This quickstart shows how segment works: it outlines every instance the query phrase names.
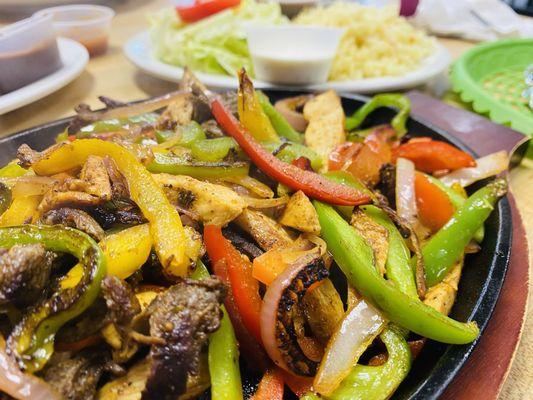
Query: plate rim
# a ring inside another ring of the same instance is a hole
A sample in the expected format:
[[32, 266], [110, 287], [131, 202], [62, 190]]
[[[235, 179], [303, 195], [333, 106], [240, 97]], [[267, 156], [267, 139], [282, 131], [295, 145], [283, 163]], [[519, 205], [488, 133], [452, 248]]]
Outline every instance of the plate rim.
[[[511, 210], [508, 198], [506, 196], [497, 203], [498, 217], [497, 223], [495, 251], [491, 258], [490, 273], [484, 282], [480, 295], [476, 298], [474, 307], [468, 316], [468, 320], [475, 320], [480, 314], [484, 315], [481, 322], [477, 321], [480, 329], [480, 335], [474, 342], [464, 345], [447, 345], [429, 340], [426, 348], [430, 345], [441, 349], [441, 355], [432, 367], [426, 379], [418, 384], [413, 390], [404, 392], [396, 391], [390, 399], [396, 399], [398, 395], [411, 400], [419, 400], [438, 399], [444, 392], [465, 364], [484, 334], [500, 296], [503, 285], [506, 278], [510, 258], [513, 239], [512, 228]], [[40, 131], [65, 124], [74, 117], [70, 116], [16, 132], [0, 139], [0, 148], [5, 149], [11, 148], [7, 144], [12, 141], [29, 136], [35, 139]], [[419, 117], [410, 116], [409, 119], [428, 128], [437, 135], [477, 157], [477, 153], [456, 137], [435, 125]], [[283, 96], [309, 93], [309, 90], [273, 88], [265, 91], [267, 95], [279, 95]], [[368, 102], [369, 97], [357, 94], [339, 92], [339, 96], [344, 100]], [[403, 382], [399, 389], [402, 389]]]
[[89, 60], [89, 55], [87, 49], [81, 44], [71, 39], [63, 37], [57, 37], [57, 43], [60, 57], [62, 62], [62, 66], [58, 70], [23, 87], [0, 96], [0, 115], [2, 115], [39, 100], [64, 87], [78, 77], [84, 70]]
[[[348, 81], [333, 81], [322, 84], [305, 86], [282, 86], [254, 80], [254, 86], [259, 89], [315, 90], [335, 90], [343, 92], [371, 93], [375, 92], [408, 89], [424, 83], [434, 78], [447, 69], [451, 63], [451, 55], [445, 46], [440, 43], [436, 42], [437, 50], [425, 60], [425, 65], [403, 76], [393, 77], [368, 78]], [[171, 82], [179, 82], [183, 73], [183, 68], [162, 62], [153, 56], [153, 49], [151, 45], [149, 29], [137, 33], [128, 39], [123, 46], [123, 51], [127, 59], [138, 68], [149, 75]], [[236, 89], [238, 85], [237, 78], [200, 72], [193, 72], [208, 87], [231, 89]]]

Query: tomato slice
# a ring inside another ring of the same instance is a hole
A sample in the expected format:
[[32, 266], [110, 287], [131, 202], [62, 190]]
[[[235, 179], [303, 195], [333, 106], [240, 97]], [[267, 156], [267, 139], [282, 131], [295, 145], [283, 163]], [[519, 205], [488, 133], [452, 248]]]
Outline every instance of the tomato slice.
[[190, 23], [195, 22], [228, 8], [234, 7], [240, 5], [240, 0], [201, 0], [192, 5], [186, 6], [177, 6], [176, 10], [182, 20]]
[[414, 162], [417, 170], [432, 173], [441, 170], [454, 170], [466, 167], [472, 167], [476, 165], [474, 158], [468, 154], [445, 142], [433, 140], [413, 140], [400, 146], [394, 150], [393, 156], [394, 160], [400, 157], [408, 159]]
[[375, 185], [379, 180], [379, 173], [382, 165], [391, 161], [392, 157], [391, 146], [389, 142], [395, 132], [390, 128], [386, 126], [377, 128], [366, 137], [363, 143], [346, 142], [338, 146], [329, 156], [329, 170], [345, 170], [360, 180], [368, 184]]
[[350, 142], [346, 142], [337, 146], [329, 155], [328, 164], [329, 170], [334, 171], [338, 170], [342, 170], [345, 166], [349, 165], [355, 157], [359, 152], [363, 146], [361, 143]]

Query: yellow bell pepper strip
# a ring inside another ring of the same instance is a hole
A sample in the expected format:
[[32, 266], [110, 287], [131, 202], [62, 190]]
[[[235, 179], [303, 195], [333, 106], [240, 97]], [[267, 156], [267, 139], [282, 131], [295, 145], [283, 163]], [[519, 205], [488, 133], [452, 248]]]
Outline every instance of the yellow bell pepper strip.
[[[284, 162], [290, 163], [295, 159], [303, 156], [310, 159], [313, 169], [317, 170], [321, 168], [323, 162], [321, 157], [313, 150], [301, 144], [302, 138], [275, 109], [270, 103], [265, 95], [259, 92], [254, 91], [253, 85], [243, 69], [239, 73], [240, 86], [238, 94], [238, 109], [240, 122], [250, 134], [271, 152], [278, 149], [282, 142], [276, 131], [280, 128], [280, 134], [290, 140], [275, 156]], [[265, 107], [271, 111], [265, 112]], [[274, 120], [276, 123], [276, 129], [274, 129]]]
[[13, 199], [10, 205], [4, 213], [0, 217], [0, 227], [14, 226], [21, 225], [30, 221], [31, 221], [43, 196], [39, 195], [33, 195], [31, 196], [27, 196], [17, 197]]
[[[2, 213], [0, 217], [0, 226], [12, 226], [21, 225], [30, 220], [31, 220], [36, 210], [42, 196], [30, 196], [20, 197], [13, 199], [11, 198], [10, 193], [7, 188], [3, 188], [7, 191], [1, 194], [2, 199]], [[0, 169], [0, 178], [15, 178], [27, 175], [32, 175], [34, 174], [32, 170], [25, 169], [18, 165], [15, 159]]]
[[108, 270], [107, 274], [116, 276], [122, 279], [125, 279], [130, 276], [142, 266], [147, 260], [150, 254], [153, 244], [148, 223], [128, 228], [114, 234], [107, 236], [100, 245], [101, 248], [105, 255], [108, 262]]
[[277, 134], [293, 142], [298, 143], [303, 143], [303, 136], [294, 129], [288, 122], [275, 108], [271, 103], [268, 98], [264, 93], [256, 91], [256, 96], [263, 111], [268, 117], [271, 123]]
[[280, 139], [267, 115], [264, 113], [252, 83], [246, 74], [245, 70], [241, 69], [238, 74], [239, 78], [238, 103], [238, 109], [239, 119], [241, 123], [250, 133], [255, 139], [261, 142], [280, 142]]
[[386, 228], [389, 233], [389, 246], [386, 263], [386, 271], [387, 279], [391, 280], [400, 291], [414, 298], [418, 297], [417, 289], [414, 277], [413, 271], [410, 265], [410, 252], [402, 236], [394, 224], [382, 210], [375, 206], [371, 205], [361, 207], [365, 213], [375, 221]]
[[363, 296], [374, 303], [385, 315], [389, 320], [424, 337], [450, 344], [462, 344], [469, 343], [477, 338], [479, 331], [476, 322], [462, 323], [449, 318], [427, 306], [419, 300], [403, 293], [397, 288], [389, 283], [381, 276], [373, 265], [373, 252], [362, 237], [330, 206], [320, 202], [314, 201], [321, 226], [321, 236], [326, 241], [328, 249], [352, 286]]
[[24, 225], [15, 227], [0, 228], [0, 247], [10, 247], [16, 244], [31, 244], [40, 243], [49, 251], [68, 253], [78, 258], [83, 267], [83, 274], [82, 278], [76, 287], [69, 289], [61, 289], [56, 292], [47, 300], [25, 315], [19, 323], [13, 330], [8, 340], [8, 348], [16, 357], [21, 368], [30, 372], [38, 371], [44, 366], [52, 354], [54, 346], [54, 338], [56, 333], [65, 323], [81, 314], [93, 303], [99, 294], [100, 284], [106, 272], [106, 263], [102, 252], [96, 243], [89, 236], [82, 232], [71, 228], [63, 228], [56, 226], [44, 226]]
[[352, 116], [346, 118], [345, 127], [346, 125], [346, 130], [351, 131], [359, 127], [368, 115], [376, 109], [382, 107], [393, 107], [398, 109], [399, 111], [391, 121], [391, 125], [396, 132], [398, 137], [402, 137], [407, 131], [406, 126], [405, 127], [411, 108], [411, 104], [409, 98], [401, 94], [389, 93], [376, 95], [355, 112]]
[[385, 400], [389, 398], [397, 387], [407, 375], [410, 369], [412, 361], [411, 352], [409, 346], [398, 329], [393, 326], [389, 326], [380, 336], [388, 351], [388, 357], [386, 362], [379, 366], [356, 365], [330, 397], [331, 400]]
[[[143, 224], [128, 228], [104, 238], [99, 244], [104, 254], [107, 264], [107, 275], [113, 275], [125, 280], [141, 267], [147, 260], [150, 254], [152, 246], [152, 242], [148, 224]], [[76, 264], [60, 282], [62, 288], [70, 288], [75, 286], [81, 278], [83, 273], [83, 268], [80, 264]]]
[[232, 163], [226, 162], [192, 162], [179, 157], [174, 157], [161, 153], [154, 153], [154, 159], [147, 165], [147, 169], [151, 172], [156, 173], [166, 173], [176, 175], [186, 175], [198, 179], [221, 179], [230, 176], [244, 176], [248, 174], [249, 164], [245, 162], [236, 162]]
[[8, 209], [12, 202], [12, 196], [11, 191], [8, 186], [0, 181], [0, 215], [2, 214]]
[[188, 254], [188, 241], [178, 213], [168, 200], [161, 188], [154, 180], [145, 167], [127, 150], [116, 143], [95, 139], [81, 139], [59, 145], [54, 151], [35, 163], [32, 167], [37, 175], [51, 175], [78, 167], [83, 164], [89, 155], [108, 156], [112, 158], [127, 181], [132, 200], [136, 203], [149, 223], [155, 249], [165, 273], [169, 275], [182, 277], [187, 275], [191, 264], [196, 258], [198, 254]]
[[[219, 329], [209, 335], [208, 360], [211, 384], [211, 398], [214, 400], [242, 400], [243, 398], [241, 378], [239, 366], [239, 356], [238, 345], [233, 328], [225, 307], [221, 306], [223, 314]], [[198, 261], [194, 272], [192, 273], [191, 278], [196, 279], [201, 279], [209, 277], [209, 272], [202, 262]]]
[[280, 183], [284, 184], [295, 190], [301, 190], [310, 197], [333, 204], [342, 205], [355, 205], [367, 203], [371, 200], [366, 194], [347, 186], [337, 184], [316, 173], [301, 169], [294, 165], [285, 163], [277, 158], [262, 147], [260, 143], [240, 124], [226, 107], [219, 99], [215, 98], [211, 104], [212, 112], [215, 118], [224, 131], [234, 138], [240, 146], [256, 165], [262, 171]]
[[507, 182], [503, 179], [496, 179], [470, 196], [460, 208], [456, 211], [452, 217], [422, 248], [422, 253], [425, 265], [426, 281], [429, 287], [439, 283], [448, 273], [454, 264], [462, 257], [465, 248], [472, 239], [477, 231], [489, 216], [498, 200], [507, 193]]

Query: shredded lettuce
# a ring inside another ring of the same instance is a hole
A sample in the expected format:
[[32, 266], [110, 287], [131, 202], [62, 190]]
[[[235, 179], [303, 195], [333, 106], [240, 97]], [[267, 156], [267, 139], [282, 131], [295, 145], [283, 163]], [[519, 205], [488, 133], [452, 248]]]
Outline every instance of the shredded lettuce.
[[187, 24], [181, 21], [174, 9], [166, 9], [149, 16], [151, 38], [153, 45], [155, 57], [166, 63], [182, 67], [188, 66], [194, 71], [199, 71], [208, 73], [234, 76], [241, 67], [245, 67], [249, 74], [253, 76], [253, 67], [246, 41], [244, 26], [248, 24], [281, 24], [289, 22], [282, 14], [278, 2], [259, 3], [254, 0], [243, 0], [240, 6], [234, 9], [229, 9], [191, 24]]

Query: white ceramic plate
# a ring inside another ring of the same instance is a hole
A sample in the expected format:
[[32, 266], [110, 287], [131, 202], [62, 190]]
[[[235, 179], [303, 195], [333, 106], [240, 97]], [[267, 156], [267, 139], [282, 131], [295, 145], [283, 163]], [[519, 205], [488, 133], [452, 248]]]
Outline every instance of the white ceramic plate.
[[[425, 83], [445, 70], [452, 59], [446, 48], [439, 44], [436, 52], [424, 61], [421, 67], [403, 76], [393, 77], [371, 78], [348, 81], [331, 81], [323, 84], [304, 87], [313, 90], [321, 90], [332, 89], [343, 92], [371, 93], [411, 88]], [[124, 51], [128, 59], [140, 69], [148, 74], [173, 82], [179, 82], [183, 73], [183, 69], [163, 62], [154, 57], [149, 34], [146, 30], [134, 36], [124, 45]], [[199, 79], [209, 87], [220, 88], [236, 88], [238, 84], [237, 79], [229, 76], [218, 75], [195, 72]], [[254, 80], [254, 87], [263, 88], [280, 87], [269, 83]]]
[[31, 103], [40, 99], [54, 92], [68, 84], [80, 75], [83, 71], [89, 59], [89, 55], [85, 47], [79, 43], [73, 40], [65, 38], [58, 38], [58, 47], [63, 66], [59, 70], [19, 89], [0, 96], [0, 115], [4, 114], [10, 111]]

